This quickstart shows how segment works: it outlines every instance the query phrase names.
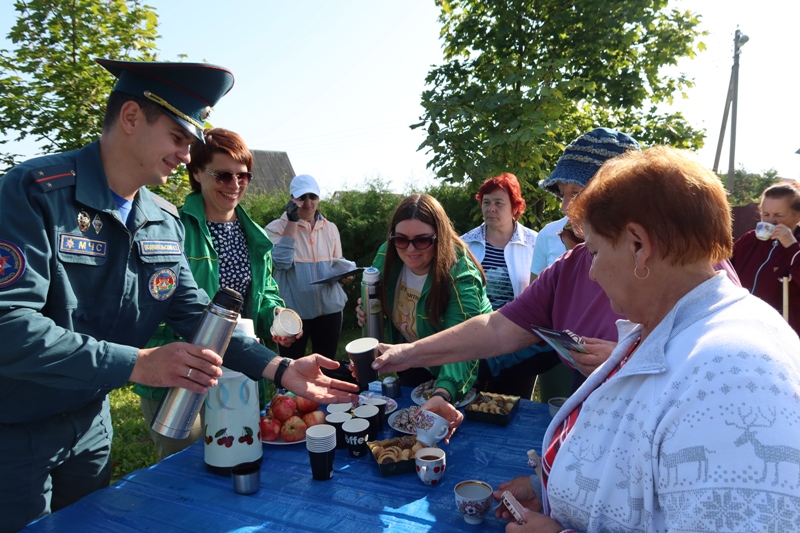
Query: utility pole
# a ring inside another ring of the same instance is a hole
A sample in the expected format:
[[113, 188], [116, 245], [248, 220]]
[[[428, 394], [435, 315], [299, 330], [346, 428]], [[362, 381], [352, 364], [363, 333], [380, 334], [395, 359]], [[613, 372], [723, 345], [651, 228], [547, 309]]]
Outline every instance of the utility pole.
[[733, 192], [734, 185], [735, 161], [736, 126], [737, 118], [738, 88], [738, 80], [740, 48], [749, 41], [749, 37], [745, 35], [737, 28], [735, 33], [734, 42], [734, 46], [733, 63], [727, 96], [723, 116], [713, 170], [716, 174], [718, 170], [722, 147], [729, 111], [731, 116], [731, 133], [728, 176], [727, 185], [729, 193]]

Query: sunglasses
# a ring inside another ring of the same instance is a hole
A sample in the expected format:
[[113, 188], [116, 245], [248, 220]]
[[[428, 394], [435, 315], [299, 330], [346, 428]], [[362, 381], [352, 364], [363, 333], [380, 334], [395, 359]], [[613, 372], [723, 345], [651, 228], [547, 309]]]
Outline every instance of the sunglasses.
[[205, 172], [215, 177], [216, 183], [226, 185], [230, 183], [235, 177], [240, 184], [242, 183], [247, 184], [252, 180], [252, 172], [242, 172], [235, 174], [229, 171], [215, 172], [207, 168], [204, 168]]
[[390, 240], [392, 240], [395, 247], [403, 250], [408, 248], [409, 244], [412, 244], [416, 250], [424, 250], [433, 245], [436, 238], [435, 233], [433, 236], [423, 237], [416, 237], [412, 239], [407, 239], [409, 238], [394, 235], [390, 236]]
[[303, 202], [307, 201], [308, 200], [315, 201], [319, 199], [319, 196], [315, 194], [311, 193], [307, 193], [297, 198], [297, 199]]

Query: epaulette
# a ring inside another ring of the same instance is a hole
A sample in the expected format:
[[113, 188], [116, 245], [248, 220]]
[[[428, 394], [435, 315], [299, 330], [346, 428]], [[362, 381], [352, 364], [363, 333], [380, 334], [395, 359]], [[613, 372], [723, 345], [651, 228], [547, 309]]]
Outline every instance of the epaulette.
[[176, 218], [180, 217], [179, 213], [176, 207], [172, 204], [156, 194], [151, 193], [153, 199], [158, 206], [163, 210], [174, 216]]
[[63, 165], [58, 165], [33, 169], [30, 171], [33, 175], [36, 182], [42, 191], [46, 192], [65, 187], [72, 186], [76, 183], [76, 173], [73, 165]]

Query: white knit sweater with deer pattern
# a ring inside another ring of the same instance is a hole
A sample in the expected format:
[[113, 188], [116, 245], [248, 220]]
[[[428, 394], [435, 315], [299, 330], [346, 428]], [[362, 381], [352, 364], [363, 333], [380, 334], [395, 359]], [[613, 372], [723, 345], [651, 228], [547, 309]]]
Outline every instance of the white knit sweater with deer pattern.
[[574, 407], [584, 401], [578, 420], [554, 461], [545, 498], [545, 510], [565, 528], [591, 532], [760, 532], [797, 531], [800, 523], [800, 339], [772, 307], [733, 284], [721, 272], [683, 297], [613, 378], [602, 383], [639, 337], [641, 326], [619, 320], [620, 342], [608, 361], [592, 374], [555, 417], [544, 439], [545, 447], [552, 441], [554, 430]]

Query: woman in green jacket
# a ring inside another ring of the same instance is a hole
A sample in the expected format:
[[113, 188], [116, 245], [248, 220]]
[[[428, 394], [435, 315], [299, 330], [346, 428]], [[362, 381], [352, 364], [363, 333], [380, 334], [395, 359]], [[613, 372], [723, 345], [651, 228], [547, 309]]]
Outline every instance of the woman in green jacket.
[[[485, 291], [485, 278], [478, 261], [459, 238], [440, 203], [429, 194], [414, 194], [404, 199], [394, 211], [387, 242], [381, 245], [373, 264], [382, 274], [381, 297], [384, 316], [388, 317], [384, 341], [390, 343], [413, 342], [465, 321], [474, 316], [491, 312], [492, 308]], [[406, 386], [415, 386], [430, 379], [432, 374], [436, 380], [434, 393], [423, 408], [438, 411], [437, 404], [456, 403], [464, 397], [476, 380], [478, 371], [477, 360], [428, 368], [423, 374], [414, 369], [400, 373], [401, 383]], [[359, 323], [363, 324], [364, 315], [359, 303], [357, 314]]]
[[[180, 218], [185, 227], [184, 252], [197, 285], [212, 297], [220, 287], [230, 287], [241, 293], [245, 301], [241, 312], [242, 316], [253, 320], [257, 337], [264, 339], [272, 336], [269, 330], [272, 323], [274, 309], [285, 305], [279, 295], [278, 286], [272, 276], [271, 242], [261, 227], [254, 222], [239, 204], [245, 194], [252, 175], [253, 158], [242, 138], [236, 133], [220, 128], [205, 130], [205, 143], [193, 143], [190, 154], [191, 160], [187, 167], [193, 192], [188, 195], [180, 212]], [[182, 440], [170, 439], [150, 430], [160, 458], [173, 454], [200, 439], [203, 433], [202, 410], [188, 438]], [[134, 391], [141, 396], [141, 407], [146, 422], [151, 421], [166, 390], [136, 384]], [[149, 348], [178, 340], [171, 329], [163, 324], [147, 344]], [[289, 346], [294, 339], [272, 337], [280, 344]], [[262, 393], [266, 385], [263, 379], [259, 384]]]

